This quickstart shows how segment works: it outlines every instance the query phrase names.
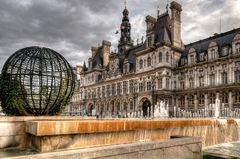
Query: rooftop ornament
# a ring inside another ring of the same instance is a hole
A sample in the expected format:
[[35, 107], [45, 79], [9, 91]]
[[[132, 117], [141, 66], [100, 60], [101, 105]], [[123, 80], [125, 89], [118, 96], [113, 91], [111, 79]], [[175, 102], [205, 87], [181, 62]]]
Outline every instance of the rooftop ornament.
[[45, 115], [59, 115], [72, 96], [75, 85], [75, 80], [72, 68], [71, 67], [64, 57], [55, 51], [48, 48], [43, 48], [34, 46], [21, 49], [16, 52], [11, 56], [9, 58], [4, 65], [0, 81], [0, 99], [2, 103], [3, 112], [9, 115], [23, 116], [24, 115], [32, 115], [36, 116]]

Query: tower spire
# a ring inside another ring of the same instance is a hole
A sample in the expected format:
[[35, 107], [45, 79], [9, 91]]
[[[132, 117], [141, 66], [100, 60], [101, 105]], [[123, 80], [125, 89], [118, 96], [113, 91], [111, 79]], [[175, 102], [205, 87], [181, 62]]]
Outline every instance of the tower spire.
[[169, 6], [169, 0], [167, 0], [166, 11], [168, 14]]
[[125, 7], [122, 13], [123, 13], [123, 15], [122, 22], [120, 27], [121, 33], [121, 35], [118, 47], [119, 48], [119, 52], [123, 52], [129, 48], [133, 43], [131, 37], [131, 26], [128, 15], [129, 15], [129, 12], [127, 8], [127, 4], [126, 0], [124, 1]]

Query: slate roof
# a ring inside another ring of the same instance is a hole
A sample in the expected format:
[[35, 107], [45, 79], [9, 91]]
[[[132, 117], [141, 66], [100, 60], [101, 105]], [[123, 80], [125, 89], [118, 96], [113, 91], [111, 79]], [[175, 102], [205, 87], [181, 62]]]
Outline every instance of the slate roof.
[[[221, 57], [221, 51], [224, 46], [231, 46], [234, 38], [236, 35], [240, 33], [240, 28], [236, 29], [234, 29], [230, 31], [224, 33], [218, 34], [208, 38], [202, 40], [196, 41], [198, 42], [191, 43], [187, 45], [185, 45], [185, 49], [181, 56], [180, 61], [182, 58], [186, 58], [188, 57], [188, 53], [191, 48], [194, 48], [196, 52], [197, 56], [195, 57], [199, 58], [199, 54], [203, 52], [206, 54], [207, 54], [208, 49], [209, 45], [211, 42], [215, 42], [217, 44], [219, 52], [219, 56]], [[179, 66], [181, 66], [180, 64], [179, 62]]]
[[154, 36], [154, 43], [164, 42], [168, 42], [171, 43], [171, 39], [170, 22], [170, 17], [168, 13], [166, 13], [168, 12], [164, 13], [158, 17], [157, 21], [154, 26], [153, 28]]
[[96, 54], [95, 55], [92, 60], [92, 68], [96, 68], [98, 65], [102, 65], [103, 67], [103, 56], [102, 47], [99, 47], [97, 50]]

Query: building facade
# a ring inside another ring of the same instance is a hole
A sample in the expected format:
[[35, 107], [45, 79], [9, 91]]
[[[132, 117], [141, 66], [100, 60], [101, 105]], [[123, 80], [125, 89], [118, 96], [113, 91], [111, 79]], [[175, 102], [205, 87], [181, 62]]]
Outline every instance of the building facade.
[[92, 55], [88, 60], [88, 64], [84, 64], [82, 70], [80, 79], [81, 85], [79, 91], [81, 101], [80, 109], [86, 111], [89, 116], [94, 109], [99, 116], [125, 116], [129, 113], [143, 111], [143, 117], [153, 113], [155, 105], [161, 101], [163, 101], [170, 106], [170, 116], [174, 107], [186, 110], [196, 111], [214, 103], [217, 98], [225, 107], [232, 108], [240, 107], [240, 28], [223, 33], [186, 45], [183, 44], [181, 36], [181, 17], [182, 7], [179, 3], [172, 1], [170, 7], [170, 14], [168, 11], [156, 17], [146, 16], [146, 38], [134, 46], [131, 36], [131, 26], [127, 7], [123, 11], [123, 16], [121, 26], [121, 35], [116, 53], [110, 51], [111, 43], [104, 40], [101, 46], [97, 47], [92, 47]]

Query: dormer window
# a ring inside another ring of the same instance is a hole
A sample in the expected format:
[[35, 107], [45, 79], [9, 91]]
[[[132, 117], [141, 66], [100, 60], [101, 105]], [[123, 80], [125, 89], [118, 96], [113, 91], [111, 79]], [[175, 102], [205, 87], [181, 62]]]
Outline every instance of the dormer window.
[[148, 40], [148, 47], [151, 47], [152, 45], [152, 38], [153, 37], [149, 36], [147, 42]]
[[236, 46], [236, 53], [240, 53], [240, 43], [237, 43]]
[[184, 58], [182, 58], [180, 62], [181, 67], [182, 66], [185, 66], [186, 59]]
[[200, 52], [199, 58], [200, 63], [201, 62], [205, 61], [205, 53], [203, 52], [201, 54]]
[[212, 49], [210, 52], [209, 57], [208, 55], [209, 60], [211, 60], [215, 59], [216, 52], [215, 49]]
[[194, 64], [195, 61], [194, 56], [192, 53], [190, 56], [190, 64]]
[[229, 49], [226, 45], [226, 47], [223, 47], [222, 50], [222, 56], [227, 56], [228, 54]]

